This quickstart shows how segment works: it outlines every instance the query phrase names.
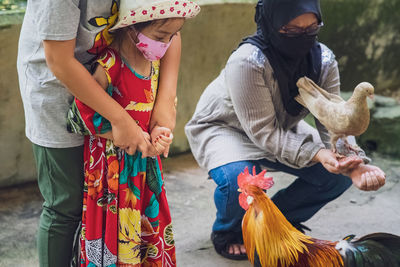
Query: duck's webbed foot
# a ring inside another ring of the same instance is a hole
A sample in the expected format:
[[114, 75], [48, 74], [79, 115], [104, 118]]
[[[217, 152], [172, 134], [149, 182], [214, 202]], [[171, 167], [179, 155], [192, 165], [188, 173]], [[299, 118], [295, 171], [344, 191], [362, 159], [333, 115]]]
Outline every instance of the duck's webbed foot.
[[353, 145], [348, 142], [347, 138], [343, 138], [345, 148], [350, 151], [352, 151], [357, 155], [360, 150], [360, 147], [357, 145]]
[[345, 157], [344, 155], [340, 154], [338, 150], [336, 144], [337, 146], [337, 140], [340, 138], [335, 136], [336, 137], [332, 137], [330, 142], [331, 148], [331, 150], [335, 155], [337, 159], [340, 159]]

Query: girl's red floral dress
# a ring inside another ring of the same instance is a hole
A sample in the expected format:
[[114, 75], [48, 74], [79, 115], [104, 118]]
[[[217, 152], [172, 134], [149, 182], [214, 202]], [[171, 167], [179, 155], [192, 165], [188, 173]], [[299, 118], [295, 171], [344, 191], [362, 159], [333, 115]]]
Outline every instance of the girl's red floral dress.
[[[112, 141], [94, 135], [98, 133], [105, 133], [111, 129], [110, 123], [104, 118], [76, 98], [68, 114], [68, 125], [71, 131], [85, 135], [84, 166], [85, 174], [81, 240], [81, 266], [175, 266], [175, 250], [170, 213], [164, 189], [161, 162], [159, 157], [141, 159], [140, 151], [132, 156], [114, 146]], [[121, 58], [115, 50], [108, 47], [97, 62], [105, 69], [109, 84], [107, 91], [132, 117], [144, 131], [149, 132], [149, 123], [158, 85], [159, 67], [159, 61], [152, 62], [152, 73], [150, 77], [144, 77], [138, 74]]]

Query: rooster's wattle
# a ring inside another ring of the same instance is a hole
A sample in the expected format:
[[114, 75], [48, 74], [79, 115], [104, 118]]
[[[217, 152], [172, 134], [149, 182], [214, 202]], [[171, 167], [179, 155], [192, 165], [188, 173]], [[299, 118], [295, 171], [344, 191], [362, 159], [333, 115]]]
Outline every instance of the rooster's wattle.
[[247, 168], [238, 176], [239, 194], [239, 203], [246, 211], [242, 224], [242, 228], [244, 243], [250, 262], [256, 266], [269, 267], [365, 267], [400, 267], [400, 236], [384, 233], [378, 233], [370, 234], [355, 240], [353, 236], [349, 236], [340, 241], [335, 242], [316, 239], [302, 233], [290, 224], [285, 217], [263, 191], [273, 186], [272, 177], [265, 177], [265, 170], [256, 175], [254, 167], [252, 176]]

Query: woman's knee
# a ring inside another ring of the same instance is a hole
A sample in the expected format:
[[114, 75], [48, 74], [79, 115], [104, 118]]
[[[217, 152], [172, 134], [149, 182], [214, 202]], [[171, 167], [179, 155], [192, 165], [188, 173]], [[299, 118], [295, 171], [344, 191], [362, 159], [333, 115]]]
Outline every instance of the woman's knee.
[[331, 196], [334, 197], [338, 196], [345, 192], [352, 184], [351, 179], [348, 177], [340, 174], [336, 174], [331, 176], [329, 180], [325, 182], [321, 187], [320, 185], [320, 190], [325, 192]]
[[231, 173], [229, 166], [224, 165], [213, 169], [209, 173], [210, 177], [212, 178], [217, 185], [216, 190], [215, 188], [214, 198], [217, 209], [221, 211], [225, 210], [228, 205], [228, 201], [232, 198], [232, 193], [235, 194], [235, 181], [234, 177], [235, 175]]
[[252, 169], [254, 165], [259, 172], [260, 167], [257, 163], [250, 161], [238, 161], [240, 162], [235, 162], [224, 165], [211, 170], [209, 174], [214, 181], [217, 185], [214, 196], [215, 202], [218, 207], [218, 204], [223, 206], [226, 205], [238, 206], [238, 200], [239, 192], [237, 191], [238, 187], [237, 180], [237, 176], [246, 168]]
[[256, 171], [259, 172], [260, 170], [260, 166], [257, 162], [251, 161], [239, 161], [235, 162], [229, 163], [213, 169], [209, 173], [210, 177], [215, 181], [218, 186], [224, 186], [229, 185], [227, 186], [231, 188], [237, 190], [237, 178], [240, 173], [243, 172], [246, 167], [251, 171], [255, 165]]
[[324, 168], [321, 164], [316, 164], [303, 170], [300, 177], [306, 181], [306, 182], [311, 184], [317, 187], [319, 192], [323, 192], [327, 194], [332, 197], [336, 197], [344, 192], [350, 187], [352, 183], [350, 178], [341, 174], [337, 174], [331, 173]]

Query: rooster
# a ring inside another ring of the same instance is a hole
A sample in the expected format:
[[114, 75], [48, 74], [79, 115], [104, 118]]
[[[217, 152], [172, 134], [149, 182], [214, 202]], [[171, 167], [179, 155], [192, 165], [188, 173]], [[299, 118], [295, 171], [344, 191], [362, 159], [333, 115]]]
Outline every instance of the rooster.
[[247, 168], [238, 177], [239, 203], [246, 211], [242, 223], [243, 240], [249, 260], [254, 266], [269, 267], [395, 267], [400, 266], [400, 236], [384, 233], [376, 233], [367, 235], [355, 240], [353, 235], [347, 237], [340, 241], [335, 242], [316, 239], [302, 233], [290, 224], [280, 211], [263, 191], [273, 187], [273, 177], [265, 177], [266, 170], [256, 175], [254, 167], [252, 176]]

